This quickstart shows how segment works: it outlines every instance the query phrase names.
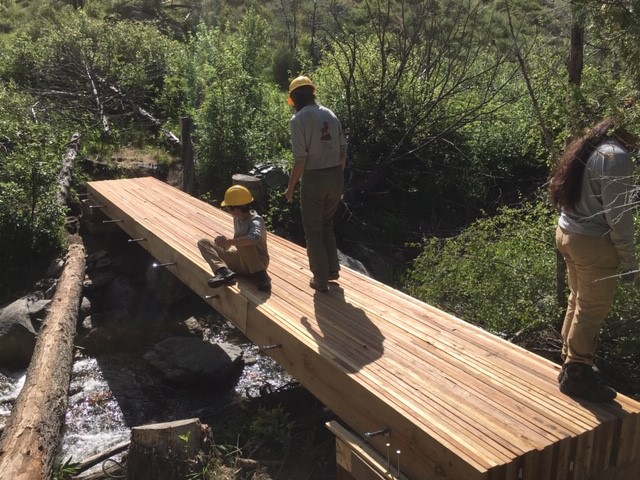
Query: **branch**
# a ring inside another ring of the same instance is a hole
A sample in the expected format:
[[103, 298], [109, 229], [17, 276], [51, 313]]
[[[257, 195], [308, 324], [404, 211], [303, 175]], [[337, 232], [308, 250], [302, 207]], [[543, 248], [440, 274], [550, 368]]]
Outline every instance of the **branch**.
[[104, 108], [99, 95], [97, 88], [90, 70], [87, 64], [83, 61], [84, 66], [87, 78], [90, 83], [94, 100], [98, 109], [98, 113], [101, 120], [102, 125], [103, 129], [103, 133], [107, 136], [111, 136], [111, 131], [108, 119], [104, 112]]
[[98, 76], [96, 76], [99, 82], [104, 85], [122, 99], [136, 111], [141, 116], [153, 124], [165, 137], [172, 145], [179, 147], [182, 144], [179, 138], [169, 130], [164, 127], [161, 122], [145, 109], [139, 106], [117, 87], [109, 83], [104, 79]]

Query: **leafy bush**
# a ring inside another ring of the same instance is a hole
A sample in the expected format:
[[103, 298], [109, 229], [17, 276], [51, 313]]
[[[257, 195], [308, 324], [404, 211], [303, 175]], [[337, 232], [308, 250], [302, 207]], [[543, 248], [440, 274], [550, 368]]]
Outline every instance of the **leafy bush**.
[[555, 235], [556, 213], [544, 202], [540, 201], [536, 203], [528, 203], [519, 208], [503, 208], [497, 216], [478, 220], [457, 237], [446, 239], [433, 238], [427, 241], [423, 251], [415, 261], [406, 279], [405, 288], [412, 295], [470, 322], [497, 333], [513, 333], [523, 328], [554, 324], [561, 314], [555, 298]]
[[[196, 127], [194, 134], [195, 147], [198, 157], [197, 170], [201, 194], [211, 193], [213, 198], [218, 198], [231, 182], [232, 175], [236, 173], [246, 173], [256, 164], [276, 161], [286, 157], [286, 146], [288, 142], [288, 109], [284, 96], [275, 86], [260, 80], [260, 74], [269, 65], [270, 59], [266, 54], [268, 42], [268, 26], [265, 21], [250, 11], [244, 17], [239, 29], [229, 34], [223, 28], [209, 29], [202, 25], [188, 47], [186, 56], [172, 58], [171, 73], [164, 82], [170, 89], [162, 99], [163, 103], [194, 115]], [[180, 92], [186, 92], [186, 96], [179, 98]]]
[[57, 186], [56, 182], [63, 145], [53, 140], [51, 133], [43, 127], [26, 125], [20, 125], [20, 132], [13, 132], [11, 149], [2, 159], [0, 166], [0, 250], [4, 253], [0, 258], [0, 299], [4, 298], [7, 293], [27, 287], [34, 277], [45, 268], [52, 256], [60, 252], [64, 244], [64, 209], [56, 202]]

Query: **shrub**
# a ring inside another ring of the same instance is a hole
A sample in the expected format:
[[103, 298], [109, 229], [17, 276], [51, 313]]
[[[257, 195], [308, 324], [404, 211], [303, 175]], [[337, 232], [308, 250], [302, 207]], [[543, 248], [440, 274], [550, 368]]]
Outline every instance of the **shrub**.
[[405, 287], [410, 294], [472, 323], [476, 324], [496, 333], [513, 333], [523, 328], [554, 324], [561, 313], [555, 299], [555, 230], [556, 214], [544, 201], [528, 203], [518, 208], [503, 208], [497, 216], [478, 220], [456, 237], [447, 239], [432, 238], [425, 242], [423, 251], [415, 261], [406, 278]]

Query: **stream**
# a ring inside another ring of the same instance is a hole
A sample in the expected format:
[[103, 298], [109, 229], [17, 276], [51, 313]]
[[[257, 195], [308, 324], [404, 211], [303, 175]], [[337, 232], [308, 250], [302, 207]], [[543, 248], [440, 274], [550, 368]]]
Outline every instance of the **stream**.
[[[206, 329], [203, 336], [207, 341], [232, 343], [241, 347], [244, 353], [244, 367], [228, 385], [213, 385], [209, 388], [189, 388], [173, 385], [165, 381], [155, 369], [142, 358], [143, 351], [136, 353], [105, 355], [94, 358], [77, 354], [74, 361], [69, 393], [69, 401], [58, 461], [80, 462], [121, 442], [129, 439], [131, 427], [147, 424], [197, 417], [204, 422], [214, 421], [224, 414], [225, 407], [242, 398], [258, 397], [263, 390], [278, 390], [293, 381], [284, 370], [268, 356], [264, 355], [238, 331], [224, 320], [218, 320], [215, 324]], [[0, 428], [4, 427], [16, 399], [24, 383], [25, 371], [11, 372], [0, 372]], [[99, 464], [91, 470], [100, 469]]]

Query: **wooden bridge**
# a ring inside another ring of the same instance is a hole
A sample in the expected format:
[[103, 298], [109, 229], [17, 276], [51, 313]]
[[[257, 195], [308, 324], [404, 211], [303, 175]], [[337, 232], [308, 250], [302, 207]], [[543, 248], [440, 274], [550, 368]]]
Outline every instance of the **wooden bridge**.
[[275, 235], [268, 236], [273, 284], [272, 293], [259, 292], [249, 281], [240, 279], [236, 286], [211, 290], [205, 282], [212, 275], [195, 244], [201, 237], [233, 234], [231, 217], [222, 211], [150, 177], [132, 179], [89, 182], [89, 203], [140, 242], [156, 259], [239, 328], [244, 334], [273, 358], [342, 420], [329, 426], [337, 435], [339, 478], [434, 480], [628, 480], [640, 478], [640, 404], [620, 394], [615, 403], [605, 405], [580, 402], [559, 393], [557, 383], [558, 366], [450, 315], [345, 267], [338, 284], [327, 293], [316, 293], [307, 286], [310, 276], [305, 250]]

